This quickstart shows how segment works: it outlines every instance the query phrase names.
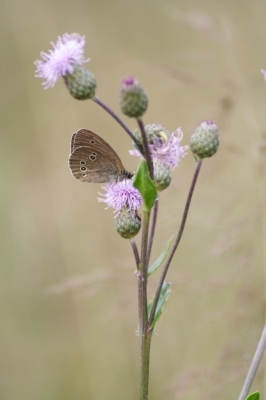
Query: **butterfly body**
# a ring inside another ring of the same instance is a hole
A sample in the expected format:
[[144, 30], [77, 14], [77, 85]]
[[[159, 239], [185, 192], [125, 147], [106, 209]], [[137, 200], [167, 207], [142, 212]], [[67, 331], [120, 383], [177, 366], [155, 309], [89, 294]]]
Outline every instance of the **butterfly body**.
[[74, 177], [82, 182], [106, 183], [111, 182], [118, 182], [123, 180], [132, 178], [133, 174], [125, 170], [125, 169], [119, 157], [110, 145], [102, 138], [93, 132], [85, 129], [82, 129], [72, 135], [71, 144], [71, 153], [69, 159], [69, 166]]

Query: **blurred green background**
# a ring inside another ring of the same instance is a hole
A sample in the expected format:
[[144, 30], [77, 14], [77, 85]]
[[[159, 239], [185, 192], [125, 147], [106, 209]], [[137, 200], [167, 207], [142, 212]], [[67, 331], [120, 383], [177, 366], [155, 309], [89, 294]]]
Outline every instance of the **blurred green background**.
[[[259, 69], [266, 68], [266, 0], [219, 0], [87, 1], [2, 0], [0, 4], [1, 54], [0, 72], [1, 86], [1, 264], [0, 268], [1, 304], [1, 367], [0, 400], [68, 400], [72, 399], [137, 400], [139, 391], [139, 352], [137, 335], [137, 281], [130, 243], [115, 234], [113, 213], [96, 200], [101, 185], [80, 183], [72, 177], [68, 168], [69, 143], [72, 133], [81, 128], [93, 129], [114, 147], [128, 170], [136, 169], [138, 160], [127, 153], [133, 147], [128, 137], [116, 122], [91, 101], [78, 102], [69, 95], [61, 79], [52, 90], [43, 90], [40, 79], [35, 78], [34, 62], [42, 51], [47, 52], [60, 34], [76, 32], [86, 36], [85, 56], [92, 59], [88, 66], [98, 80], [97, 95], [119, 113], [119, 86], [121, 78], [134, 73], [149, 94], [149, 108], [143, 123], [159, 123], [171, 130], [181, 127], [184, 133], [183, 145], [189, 144], [190, 135], [202, 120], [214, 120], [220, 128], [220, 149], [214, 157], [204, 161], [193, 199], [184, 235], [168, 275], [168, 281], [172, 281], [172, 292], [152, 342], [150, 389], [150, 399], [237, 399], [264, 323], [266, 234], [265, 187], [266, 117], [266, 85]], [[190, 151], [173, 175], [172, 185], [161, 195], [160, 212], [153, 256], [154, 261], [170, 236], [176, 234], [195, 166], [194, 159]], [[263, 369], [262, 365], [253, 386], [263, 394]], [[149, 297], [154, 294], [159, 276], [158, 271], [149, 280]], [[135, 129], [135, 121], [123, 118], [130, 128]]]

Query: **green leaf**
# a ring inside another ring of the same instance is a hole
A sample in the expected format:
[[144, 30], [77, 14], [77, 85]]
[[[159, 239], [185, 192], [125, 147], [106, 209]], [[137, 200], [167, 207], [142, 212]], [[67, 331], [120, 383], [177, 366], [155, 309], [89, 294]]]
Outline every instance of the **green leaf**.
[[145, 160], [142, 160], [135, 175], [135, 178], [133, 183], [134, 187], [138, 189], [142, 196], [144, 204], [145, 210], [150, 211], [154, 204], [157, 197], [157, 192], [156, 187], [150, 177], [150, 175], [147, 163]]
[[[170, 295], [171, 291], [171, 283], [168, 282], [168, 283], [165, 282], [162, 287], [158, 303], [156, 309], [155, 315], [151, 325], [151, 328], [154, 328], [160, 317], [162, 313], [166, 303]], [[148, 307], [148, 316], [150, 316], [150, 314], [154, 300], [153, 300], [149, 302]]]
[[255, 392], [249, 395], [246, 399], [247, 400], [258, 400], [260, 399], [260, 395], [258, 391], [256, 392]]
[[168, 253], [173, 237], [171, 237], [164, 248], [161, 254], [158, 258], [152, 265], [148, 270], [148, 276], [149, 276], [158, 269], [166, 257]]

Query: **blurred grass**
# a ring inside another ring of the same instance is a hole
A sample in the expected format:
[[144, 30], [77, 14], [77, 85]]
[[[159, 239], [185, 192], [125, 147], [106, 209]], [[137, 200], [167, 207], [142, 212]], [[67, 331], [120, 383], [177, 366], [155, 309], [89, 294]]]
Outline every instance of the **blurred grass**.
[[[1, 85], [1, 209], [2, 240], [0, 277], [1, 299], [1, 400], [84, 399], [138, 399], [139, 364], [138, 360], [136, 282], [130, 245], [115, 234], [113, 214], [96, 201], [99, 185], [82, 185], [71, 177], [67, 164], [71, 134], [83, 126], [101, 134], [116, 149], [128, 169], [136, 170], [136, 160], [127, 156], [132, 144], [115, 123], [91, 102], [77, 102], [69, 96], [61, 81], [53, 90], [43, 91], [40, 79], [35, 79], [33, 61], [50, 48], [50, 42], [65, 32], [78, 32], [86, 36], [86, 56], [93, 58], [89, 66], [98, 79], [98, 95], [119, 113], [118, 90], [120, 78], [135, 73], [146, 89], [151, 102], [144, 123], [160, 123], [172, 130], [181, 126], [186, 145], [194, 128], [204, 119], [214, 119], [220, 128], [221, 146], [216, 156], [204, 162], [193, 200], [184, 236], [168, 277], [172, 284], [172, 292], [152, 345], [150, 399], [208, 399], [237, 398], [264, 323], [266, 215], [265, 211], [266, 87], [259, 69], [266, 68], [266, 3], [262, 1], [155, 1], [151, 2], [95, 1], [60, 2], [3, 0], [0, 5], [1, 53], [0, 73]], [[176, 232], [195, 165], [190, 153], [180, 164], [169, 189], [161, 195], [160, 213], [153, 257], [157, 256], [170, 236]], [[264, 395], [262, 366], [253, 387]], [[157, 276], [152, 276], [149, 283], [150, 297], [155, 292]], [[133, 130], [135, 121], [126, 121]]]

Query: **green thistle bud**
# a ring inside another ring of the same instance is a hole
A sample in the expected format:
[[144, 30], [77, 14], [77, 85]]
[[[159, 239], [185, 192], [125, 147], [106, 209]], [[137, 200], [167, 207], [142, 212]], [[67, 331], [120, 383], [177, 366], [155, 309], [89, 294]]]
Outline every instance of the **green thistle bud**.
[[203, 159], [207, 157], [210, 157], [216, 153], [218, 149], [219, 145], [219, 136], [218, 129], [215, 123], [207, 121], [201, 124], [195, 131], [191, 136], [190, 145], [192, 151], [195, 156], [199, 159]]
[[76, 65], [73, 72], [64, 76], [65, 83], [71, 95], [76, 99], [81, 100], [92, 99], [95, 95], [97, 83], [93, 74], [82, 66], [80, 65]]
[[116, 219], [115, 221], [115, 225], [116, 229], [120, 236], [121, 236], [126, 239], [130, 239], [138, 234], [139, 231], [141, 227], [141, 220], [136, 211], [132, 210], [128, 211], [128, 209], [124, 208], [119, 214]]
[[154, 183], [156, 186], [158, 191], [162, 191], [167, 188], [170, 184], [171, 180], [171, 175], [170, 166], [158, 159], [154, 160]]
[[[158, 145], [158, 141], [162, 144], [166, 143], [170, 140], [171, 134], [167, 129], [160, 125], [154, 124], [149, 124], [145, 126], [145, 130], [148, 143], [149, 144], [154, 144]], [[142, 144], [142, 136], [138, 129], [134, 130], [134, 134], [138, 141]]]
[[147, 109], [148, 105], [148, 98], [142, 87], [136, 78], [131, 76], [122, 80], [121, 84], [120, 99], [120, 106], [123, 113], [129, 117], [141, 118]]

